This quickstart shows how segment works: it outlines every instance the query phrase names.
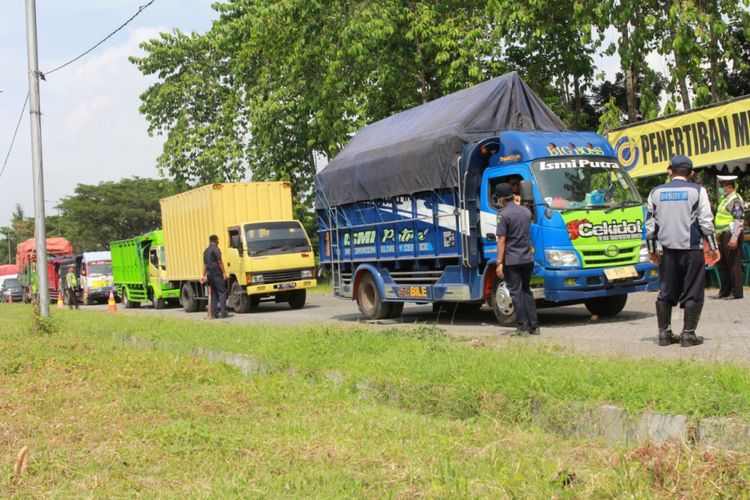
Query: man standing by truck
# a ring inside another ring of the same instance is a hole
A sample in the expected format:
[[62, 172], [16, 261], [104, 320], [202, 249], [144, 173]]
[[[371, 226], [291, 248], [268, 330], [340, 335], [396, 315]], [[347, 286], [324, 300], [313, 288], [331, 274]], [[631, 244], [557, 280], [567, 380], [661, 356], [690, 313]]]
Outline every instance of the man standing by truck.
[[499, 183], [495, 189], [496, 197], [503, 207], [497, 217], [497, 275], [500, 280], [505, 279], [517, 316], [517, 328], [513, 335], [520, 336], [531, 334], [536, 335], [540, 334], [534, 297], [530, 287], [530, 282], [534, 267], [534, 260], [531, 248], [530, 229], [531, 215], [529, 210], [518, 205], [514, 200], [514, 193], [511, 185], [507, 183]]
[[722, 175], [717, 176], [721, 198], [718, 205], [714, 222], [722, 258], [717, 264], [720, 273], [721, 287], [718, 295], [712, 298], [729, 300], [743, 298], [742, 245], [742, 237], [744, 221], [744, 205], [742, 199], [735, 189], [735, 182], [738, 176]]
[[[226, 307], [227, 291], [226, 280], [227, 278], [223, 263], [221, 251], [218, 247], [219, 239], [217, 235], [211, 235], [209, 239], [209, 245], [204, 252], [204, 266], [203, 277], [208, 283], [211, 288], [211, 314], [212, 318], [224, 318], [228, 317]], [[217, 302], [219, 310], [217, 312]]]
[[[703, 344], [703, 337], [695, 335], [704, 302], [705, 275], [702, 239], [707, 239], [713, 260], [720, 259], [714, 232], [713, 218], [707, 193], [704, 187], [688, 180], [693, 174], [692, 160], [683, 155], [672, 156], [668, 170], [670, 182], [656, 187], [649, 193], [646, 219], [647, 243], [651, 261], [659, 266], [660, 289], [656, 304], [658, 327], [658, 342], [661, 347], [679, 342], [683, 348]], [[684, 309], [684, 326], [679, 340], [672, 332], [671, 325], [672, 307], [678, 304]], [[661, 244], [662, 250], [660, 255], [657, 242]]]
[[66, 285], [66, 291], [68, 295], [68, 305], [71, 310], [75, 306], [75, 309], [79, 309], [79, 306], [77, 298], [78, 280], [75, 273], [75, 267], [76, 266], [72, 265], [68, 267], [65, 281]]

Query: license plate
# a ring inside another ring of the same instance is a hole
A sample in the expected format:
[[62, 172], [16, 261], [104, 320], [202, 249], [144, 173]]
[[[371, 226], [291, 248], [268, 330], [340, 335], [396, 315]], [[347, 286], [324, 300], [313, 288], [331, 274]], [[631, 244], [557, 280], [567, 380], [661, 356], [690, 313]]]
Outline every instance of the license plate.
[[626, 267], [621, 267], [605, 269], [604, 272], [608, 280], [614, 280], [625, 279], [639, 276], [634, 266], [624, 266]]
[[106, 281], [94, 281], [93, 283], [93, 287], [97, 288], [101, 288], [106, 287], [110, 284]]
[[274, 285], [274, 289], [291, 289], [296, 288], [297, 284], [296, 282], [291, 282], [289, 283], [282, 283], [276, 284]]

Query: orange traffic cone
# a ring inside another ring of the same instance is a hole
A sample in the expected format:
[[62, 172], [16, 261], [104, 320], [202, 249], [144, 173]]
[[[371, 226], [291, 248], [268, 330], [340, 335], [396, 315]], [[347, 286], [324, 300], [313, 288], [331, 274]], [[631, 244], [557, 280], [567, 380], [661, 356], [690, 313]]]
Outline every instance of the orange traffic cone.
[[59, 309], [63, 309], [64, 307], [64, 303], [63, 299], [62, 292], [58, 292], [57, 302], [57, 306]]
[[9, 304], [13, 304], [12, 294], [11, 293], [8, 297], [8, 299], [7, 303]]
[[117, 312], [117, 308], [113, 292], [111, 289], [110, 292], [108, 300], [108, 312], [112, 313]]

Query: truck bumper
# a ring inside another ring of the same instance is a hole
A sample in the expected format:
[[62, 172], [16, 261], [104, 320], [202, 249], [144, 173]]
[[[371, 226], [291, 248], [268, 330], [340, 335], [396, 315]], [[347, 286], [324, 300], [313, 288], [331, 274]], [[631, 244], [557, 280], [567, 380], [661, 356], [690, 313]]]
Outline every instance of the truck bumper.
[[308, 278], [300, 280], [289, 282], [263, 284], [255, 285], [248, 285], [245, 292], [249, 295], [256, 295], [263, 294], [272, 295], [278, 293], [287, 292], [295, 290], [311, 288], [317, 286], [317, 280], [313, 278]]
[[638, 277], [610, 281], [606, 276], [603, 269], [545, 270], [544, 277], [544, 299], [553, 302], [582, 301], [593, 298], [658, 289], [658, 274], [655, 266], [650, 263], [640, 263], [635, 265]]
[[90, 299], [96, 300], [103, 299], [108, 299], [110, 291], [116, 294], [116, 291], [114, 287], [107, 287], [103, 288], [88, 289], [87, 293]]

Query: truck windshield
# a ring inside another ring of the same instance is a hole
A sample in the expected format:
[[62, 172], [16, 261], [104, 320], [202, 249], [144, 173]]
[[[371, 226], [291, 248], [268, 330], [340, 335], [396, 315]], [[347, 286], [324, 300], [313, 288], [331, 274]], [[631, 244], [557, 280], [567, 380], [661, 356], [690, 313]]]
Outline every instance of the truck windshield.
[[532, 162], [532, 168], [544, 201], [550, 208], [563, 209], [614, 208], [641, 205], [642, 201], [631, 179], [614, 158], [598, 157], [561, 157], [543, 159]]
[[89, 262], [86, 264], [89, 276], [95, 276], [112, 275], [112, 269], [111, 262], [103, 261], [96, 261], [92, 262]]
[[248, 253], [252, 256], [274, 254], [309, 252], [310, 246], [304, 230], [297, 221], [285, 221], [283, 222], [272, 222], [249, 224], [244, 225]]

